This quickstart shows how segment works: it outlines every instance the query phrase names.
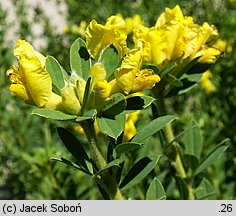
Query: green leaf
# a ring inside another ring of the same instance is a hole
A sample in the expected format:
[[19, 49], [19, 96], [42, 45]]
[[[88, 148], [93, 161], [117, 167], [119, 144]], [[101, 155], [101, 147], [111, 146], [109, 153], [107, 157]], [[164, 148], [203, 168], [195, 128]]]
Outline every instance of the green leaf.
[[183, 85], [179, 87], [176, 87], [172, 88], [167, 92], [166, 97], [170, 97], [171, 96], [183, 94], [188, 92], [192, 89], [197, 86], [196, 82], [190, 81], [186, 78], [182, 79], [181, 80], [181, 81]]
[[66, 77], [65, 73], [66, 73], [62, 67], [59, 63], [55, 58], [51, 56], [47, 56], [45, 64], [47, 72], [48, 72], [52, 80], [53, 85], [56, 87], [57, 92], [59, 91], [60, 93], [60, 89], [62, 89], [65, 85], [64, 79], [66, 78], [65, 75]]
[[199, 161], [200, 159], [200, 158], [202, 150], [202, 139], [201, 132], [199, 128], [194, 120], [192, 120], [187, 126], [187, 131], [184, 136], [184, 141], [183, 139], [185, 146], [185, 151], [184, 153], [186, 154], [195, 156]]
[[119, 167], [119, 159], [116, 159], [110, 162], [104, 167], [95, 174], [97, 175], [106, 170], [110, 169], [110, 168], [115, 166], [118, 167]]
[[78, 75], [78, 76], [87, 80], [88, 76], [91, 66], [92, 63], [91, 62], [90, 56], [88, 52], [86, 47], [86, 43], [80, 38], [79, 38], [75, 40], [71, 46], [70, 51], [70, 64], [71, 70], [76, 72]]
[[81, 109], [82, 116], [83, 114], [85, 109], [88, 102], [91, 90], [92, 79], [93, 78], [89, 77], [86, 83], [85, 90], [84, 94], [83, 101]]
[[210, 181], [204, 178], [201, 182], [199, 186], [197, 187], [195, 191], [195, 195], [197, 200], [215, 200], [217, 199], [216, 195], [216, 191], [214, 187]]
[[184, 179], [178, 176], [175, 176], [175, 178], [176, 184], [180, 193], [181, 199], [186, 200], [190, 199], [189, 198], [189, 194], [188, 187]]
[[68, 150], [73, 156], [81, 167], [89, 173], [90, 173], [86, 161], [90, 161], [88, 156], [82, 145], [76, 137], [69, 131], [61, 127], [58, 127], [57, 130], [59, 136], [65, 146]]
[[150, 69], [154, 71], [154, 73], [158, 75], [160, 71], [159, 70], [159, 69], [156, 65], [152, 64], [144, 64], [142, 67], [142, 69]]
[[158, 118], [157, 118], [149, 123], [149, 124], [145, 126], [139, 131], [137, 133], [132, 140], [132, 142], [141, 142], [148, 137], [152, 136], [153, 135], [163, 128], [166, 124], [171, 123], [176, 117], [172, 115], [165, 115], [167, 116], [162, 116]]
[[205, 63], [196, 63], [196, 64], [192, 66], [191, 70], [188, 71], [188, 74], [198, 73], [202, 73], [209, 69], [212, 65], [213, 64]]
[[155, 177], [151, 183], [147, 191], [146, 196], [146, 200], [165, 200], [166, 198], [166, 194], [163, 186], [159, 180]]
[[109, 45], [104, 51], [101, 57], [101, 61], [103, 64], [106, 70], [106, 79], [109, 80], [113, 78], [114, 77], [114, 73], [119, 64], [119, 58], [118, 53], [116, 49], [113, 45]]
[[123, 142], [125, 143], [118, 144], [115, 148], [115, 152], [116, 152], [118, 157], [122, 154], [127, 152], [129, 151], [133, 151], [138, 149], [142, 147], [143, 145], [143, 144], [135, 142]]
[[81, 116], [77, 117], [75, 121], [77, 122], [81, 122], [80, 123], [84, 121], [89, 119], [93, 119], [94, 120], [95, 119], [97, 114], [97, 110], [95, 109], [91, 109], [93, 110], [90, 110], [86, 112], [84, 112], [83, 116]]
[[197, 73], [195, 74], [185, 74], [180, 78], [182, 79], [183, 78], [187, 78], [189, 81], [199, 83], [201, 79], [202, 75], [202, 74]]
[[125, 176], [120, 185], [120, 188], [123, 190], [130, 188], [137, 184], [145, 178], [155, 167], [160, 157], [160, 155], [153, 155], [151, 156], [145, 157], [141, 159], [137, 162], [134, 165], [130, 170], [126, 176]]
[[102, 111], [102, 116], [109, 118], [113, 118], [117, 115], [121, 113], [126, 107], [126, 100], [124, 95], [120, 93], [118, 93], [113, 95], [112, 95], [109, 100], [105, 103], [103, 108]]
[[167, 79], [169, 83], [171, 86], [182, 87], [183, 85], [183, 84], [180, 79], [176, 78], [174, 75], [170, 74], [168, 74]]
[[111, 137], [115, 139], [116, 140], [122, 132], [124, 128], [125, 124], [126, 116], [124, 114], [120, 114], [115, 117], [115, 119], [111, 119], [100, 117], [102, 118], [97, 118], [97, 122], [100, 129], [102, 133]]
[[181, 71], [179, 73], [177, 77], [180, 77], [184, 74], [188, 73], [191, 69], [197, 62], [201, 57], [202, 56], [199, 56], [193, 59], [185, 65]]
[[81, 167], [74, 163], [62, 157], [61, 158], [51, 157], [50, 160], [52, 160], [60, 162], [73, 167], [89, 175], [93, 175], [91, 173]]
[[79, 116], [67, 114], [60, 111], [48, 109], [41, 108], [37, 108], [32, 111], [32, 114], [40, 116], [46, 118], [54, 120], [58, 120], [62, 121], [67, 120], [72, 120], [77, 118]]
[[162, 78], [167, 74], [171, 72], [178, 64], [175, 62], [170, 63], [166, 68], [165, 66], [165, 69], [160, 72], [160, 77]]
[[144, 109], [151, 105], [155, 100], [153, 97], [149, 96], [134, 96], [136, 97], [131, 97], [126, 99], [127, 103], [126, 110], [134, 111]]
[[212, 150], [201, 162], [197, 169], [196, 170], [194, 174], [196, 175], [200, 173], [205, 170], [205, 169], [216, 161], [228, 148], [229, 147], [228, 142], [230, 141], [229, 139], [225, 139]]
[[187, 167], [189, 167], [193, 170], [195, 170], [199, 165], [199, 160], [196, 156], [192, 155], [184, 154], [183, 157], [184, 161], [184, 165]]

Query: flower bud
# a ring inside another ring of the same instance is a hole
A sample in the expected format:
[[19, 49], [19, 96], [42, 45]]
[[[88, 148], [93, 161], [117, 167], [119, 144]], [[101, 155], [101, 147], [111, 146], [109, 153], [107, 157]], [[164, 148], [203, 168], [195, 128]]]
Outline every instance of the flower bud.
[[81, 109], [81, 105], [79, 100], [76, 95], [76, 90], [74, 85], [70, 85], [70, 84], [66, 86], [61, 90], [62, 102], [62, 108], [65, 113], [78, 115]]

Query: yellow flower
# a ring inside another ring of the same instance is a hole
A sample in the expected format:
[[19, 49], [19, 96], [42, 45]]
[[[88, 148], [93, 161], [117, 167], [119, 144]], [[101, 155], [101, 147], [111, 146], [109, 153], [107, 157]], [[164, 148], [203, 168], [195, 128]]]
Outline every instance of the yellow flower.
[[143, 61], [143, 58], [141, 49], [134, 49], [129, 51], [122, 62], [121, 67], [117, 69], [115, 73], [116, 81], [119, 87], [127, 94], [136, 92], [141, 91], [145, 89], [151, 89], [156, 83], [160, 81], [160, 77], [153, 72], [152, 70], [146, 69], [141, 69]]
[[[205, 54], [201, 52], [205, 49], [208, 49], [208, 46], [206, 44], [210, 42], [218, 36], [218, 33], [214, 26], [211, 26], [206, 22], [201, 26], [194, 25], [194, 27], [186, 30], [190, 33], [189, 34], [188, 37], [192, 40], [188, 40], [187, 47], [187, 49], [185, 53], [184, 58], [190, 57], [190, 59], [192, 59]], [[213, 50], [212, 49], [212, 55], [219, 55], [217, 51], [213, 52]]]
[[159, 65], [166, 59], [166, 48], [167, 44], [165, 32], [157, 29], [153, 27], [152, 28], [148, 28], [141, 25], [135, 29], [134, 32], [134, 37], [135, 47], [137, 47], [135, 48], [142, 47], [143, 53], [142, 52], [144, 64], [145, 63], [150, 63], [154, 64]]
[[101, 63], [95, 63], [91, 69], [89, 73], [89, 77], [92, 77], [93, 78], [92, 83], [92, 88], [100, 81], [104, 80], [106, 76], [106, 71], [103, 64]]
[[103, 64], [98, 62], [94, 64], [89, 73], [89, 77], [91, 77], [92, 78], [91, 91], [90, 97], [88, 102], [87, 107], [89, 109], [95, 108], [99, 111], [104, 105], [105, 101], [109, 98], [111, 90], [111, 85], [105, 80], [106, 76], [106, 72], [105, 68]]
[[205, 48], [197, 53], [196, 55], [202, 56], [201, 57], [198, 61], [200, 63], [211, 63], [215, 62], [220, 55], [221, 55], [221, 51], [219, 49], [213, 48], [209, 47], [211, 48]]
[[183, 21], [184, 19], [184, 18], [183, 14], [179, 5], [175, 6], [173, 9], [167, 8], [165, 10], [165, 12], [160, 15], [155, 25], [156, 28], [160, 28], [164, 26], [164, 25], [168, 25], [174, 21]]
[[132, 33], [134, 29], [138, 27], [139, 25], [143, 25], [144, 23], [144, 22], [141, 17], [137, 14], [136, 14], [132, 17], [126, 18], [125, 20], [126, 26], [126, 30], [127, 34], [128, 34]]
[[104, 81], [100, 81], [95, 85], [94, 89], [95, 93], [95, 99], [97, 99], [97, 102], [100, 103], [101, 103], [107, 99], [110, 95], [111, 87], [109, 83], [108, 84], [107, 80], [102, 80]]
[[184, 16], [178, 4], [176, 7], [172, 9], [166, 8], [165, 13], [161, 14], [156, 23], [155, 27], [159, 30], [164, 31], [167, 43], [166, 56], [166, 60], [165, 65], [173, 61], [180, 59], [184, 60], [188, 58], [189, 61], [199, 56], [202, 56], [200, 62], [210, 63], [214, 61], [220, 53], [216, 49], [209, 47], [206, 44], [210, 42], [217, 37], [218, 37], [218, 33], [215, 27], [210, 25], [206, 22], [201, 26], [194, 23], [192, 17]]
[[230, 53], [232, 51], [232, 47], [230, 43], [226, 41], [219, 38], [218, 38], [213, 45], [214, 48], [218, 49], [223, 52]]
[[27, 42], [23, 40], [18, 40], [16, 47], [14, 51], [14, 55], [18, 57], [18, 67], [14, 66], [7, 71], [7, 75], [12, 83], [10, 86], [10, 90], [16, 95], [26, 102], [36, 106], [41, 107], [51, 108], [55, 109], [61, 101], [61, 97], [52, 92], [52, 81], [50, 77], [45, 68], [45, 57], [40, 53], [34, 50], [34, 48]]
[[123, 56], [127, 49], [126, 43], [126, 39], [127, 35], [123, 33], [122, 34], [123, 29], [122, 22], [118, 16], [113, 16], [111, 17], [110, 17], [105, 25], [106, 26], [99, 24], [94, 20], [92, 20], [86, 30], [86, 41], [88, 50], [91, 56], [96, 60], [98, 60], [101, 54], [106, 47], [112, 44], [114, 45], [118, 52], [120, 59]]
[[216, 87], [215, 86], [212, 82], [211, 80], [212, 74], [208, 69], [207, 71], [202, 74], [202, 77], [200, 81], [200, 85], [203, 90], [208, 94], [209, 94], [216, 91]]
[[108, 18], [106, 23], [105, 26], [106, 29], [110, 29], [114, 31], [117, 31], [121, 33], [126, 33], [126, 24], [123, 18], [119, 13], [118, 15], [114, 15]]
[[138, 119], [139, 111], [135, 112], [134, 112], [126, 115], [126, 122], [124, 131], [124, 135], [123, 140], [125, 141], [129, 141], [133, 136], [137, 134], [137, 130], [135, 126], [135, 122], [136, 123]]
[[199, 57], [198, 63], [214, 63], [221, 53], [219, 49], [209, 45], [218, 37], [218, 33], [215, 27], [205, 22], [202, 26], [195, 24], [192, 17], [184, 16], [179, 6], [178, 5], [172, 9], [166, 8], [164, 13], [161, 14], [154, 27], [149, 28], [139, 25], [134, 31], [134, 38], [135, 48], [141, 47], [143, 51], [143, 63], [155, 64], [161, 71], [172, 62], [177, 62], [178, 66], [171, 72], [176, 74], [189, 62], [195, 58]]
[[86, 21], [81, 21], [80, 24], [77, 29], [77, 32], [81, 37], [85, 38], [85, 33], [86, 25], [87, 25]]

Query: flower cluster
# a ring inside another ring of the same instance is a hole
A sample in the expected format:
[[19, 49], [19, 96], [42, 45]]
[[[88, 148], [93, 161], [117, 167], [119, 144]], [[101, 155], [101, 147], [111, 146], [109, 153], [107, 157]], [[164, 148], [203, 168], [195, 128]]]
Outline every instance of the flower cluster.
[[[218, 49], [209, 45], [219, 36], [214, 26], [205, 23], [201, 26], [194, 23], [192, 17], [184, 16], [179, 6], [172, 9], [167, 8], [163, 14], [157, 19], [155, 26], [151, 27], [145, 27], [141, 18], [137, 15], [131, 18], [125, 20], [121, 15], [117, 15], [109, 17], [104, 25], [98, 23], [93, 19], [85, 30], [86, 48], [91, 61], [88, 77], [91, 77], [90, 93], [85, 110], [96, 109], [101, 110], [104, 104], [113, 94], [120, 93], [126, 96], [147, 89], [152, 89], [161, 79], [159, 74], [151, 68], [144, 66], [148, 63], [156, 66], [161, 71], [173, 62], [177, 62], [177, 67], [172, 71], [175, 76], [186, 64], [194, 59], [198, 58], [197, 63], [213, 63], [222, 52]], [[74, 72], [72, 67], [71, 76], [63, 75], [63, 83], [60, 88], [55, 90], [53, 80], [58, 79], [53, 74], [48, 72], [45, 66], [45, 57], [34, 49], [29, 43], [23, 40], [18, 40], [14, 53], [18, 60], [18, 67], [13, 66], [7, 73], [12, 83], [9, 89], [19, 97], [29, 103], [39, 107], [55, 109], [70, 114], [80, 115], [84, 100], [87, 79]], [[108, 76], [106, 68], [102, 60], [103, 53], [109, 46], [113, 46], [118, 54], [119, 63], [113, 72], [112, 79]], [[134, 48], [127, 47], [127, 35], [133, 33]]]

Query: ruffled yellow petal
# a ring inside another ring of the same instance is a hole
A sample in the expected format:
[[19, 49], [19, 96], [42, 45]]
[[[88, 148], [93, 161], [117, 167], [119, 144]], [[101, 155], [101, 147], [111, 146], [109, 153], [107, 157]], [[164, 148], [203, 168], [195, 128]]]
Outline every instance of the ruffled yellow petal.
[[127, 94], [129, 94], [131, 92], [135, 77], [135, 72], [134, 70], [120, 69], [116, 71], [116, 79], [117, 83], [122, 90]]
[[171, 23], [169, 22], [178, 21], [183, 21], [184, 19], [184, 17], [179, 5], [175, 6], [173, 9], [167, 8], [165, 10], [165, 12], [160, 15], [155, 25], [155, 27], [160, 28], [164, 25]]
[[126, 24], [126, 30], [127, 34], [128, 34], [132, 33], [134, 29], [140, 25], [143, 25], [144, 23], [144, 22], [141, 17], [137, 14], [136, 14], [132, 17], [130, 17], [125, 20]]
[[127, 55], [124, 59], [122, 63], [120, 68], [118, 68], [115, 74], [116, 79], [117, 83], [122, 90], [127, 94], [136, 92], [141, 91], [145, 89], [149, 89], [153, 87], [156, 83], [160, 81], [160, 77], [157, 75], [151, 70], [146, 69], [142, 70], [141, 69], [143, 56], [142, 55], [142, 50], [140, 49], [132, 49]]
[[186, 34], [189, 39], [187, 45], [186, 51], [184, 57], [184, 58], [188, 57], [192, 58], [191, 59], [195, 57], [197, 52], [201, 50], [204, 45], [214, 39], [218, 36], [218, 33], [214, 26], [210, 26], [209, 24], [205, 22], [202, 26], [194, 25], [189, 27], [186, 31], [188, 30], [188, 34]]
[[120, 59], [126, 51], [127, 47], [126, 46], [126, 34], [123, 33], [116, 29], [115, 28], [116, 25], [120, 25], [118, 21], [117, 23], [117, 18], [111, 18], [108, 23], [104, 26], [100, 24], [98, 24], [95, 20], [91, 21], [87, 29], [86, 30], [86, 37], [87, 47], [90, 54], [95, 60], [98, 60], [103, 50], [108, 46], [112, 44], [114, 45], [118, 52]]
[[94, 89], [95, 93], [95, 97], [98, 99], [98, 103], [100, 99], [100, 102], [104, 101], [108, 98], [110, 94], [111, 88], [110, 84], [106, 81], [108, 80], [102, 80], [104, 81], [100, 81], [95, 85]]
[[88, 50], [92, 57], [96, 60], [98, 60], [99, 56], [103, 49], [107, 47], [109, 45], [114, 41], [114, 35], [112, 31], [113, 30], [107, 30], [103, 25], [99, 24], [94, 20], [92, 20], [86, 30], [86, 41]]
[[202, 56], [199, 60], [198, 62], [201, 63], [214, 63], [218, 58], [221, 54], [221, 51], [219, 49], [213, 48], [209, 47], [211, 48], [206, 48], [198, 52], [196, 55], [197, 57], [197, 55]]
[[136, 48], [140, 47], [140, 44], [142, 44], [143, 52], [143, 58], [145, 63], [152, 63], [158, 65], [162, 63], [166, 58], [166, 52], [167, 42], [165, 32], [162, 30], [158, 30], [155, 28], [149, 28], [142, 26], [140, 26], [134, 30], [134, 38], [135, 46]]
[[131, 93], [133, 92], [137, 92], [142, 91], [145, 89], [149, 89], [153, 88], [156, 83], [160, 81], [160, 77], [153, 72], [153, 71], [148, 69], [144, 69], [144, 70], [139, 71], [135, 78], [132, 86]]
[[123, 91], [128, 94], [132, 89], [132, 87], [136, 74], [137, 70], [138, 71], [142, 64], [142, 60], [141, 51], [137, 49], [133, 49], [127, 54], [123, 60], [120, 69], [119, 67], [115, 73], [115, 76], [118, 84]]
[[108, 18], [106, 23], [105, 26], [106, 29], [110, 29], [121, 32], [121, 33], [125, 33], [126, 31], [126, 25], [125, 21], [122, 17], [121, 15], [114, 15]]

